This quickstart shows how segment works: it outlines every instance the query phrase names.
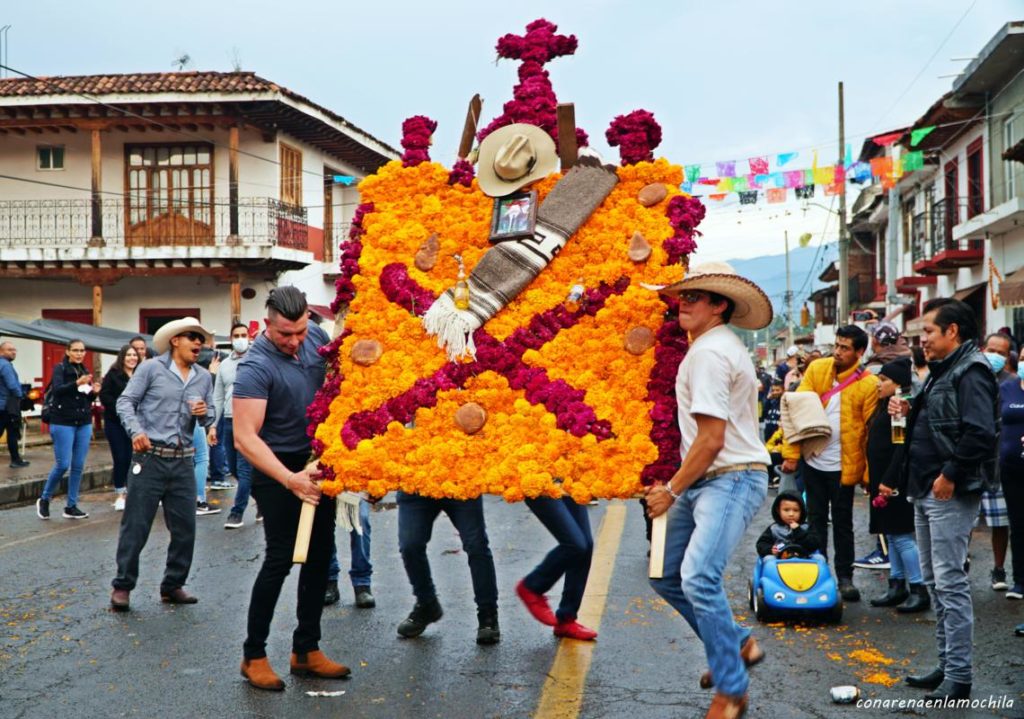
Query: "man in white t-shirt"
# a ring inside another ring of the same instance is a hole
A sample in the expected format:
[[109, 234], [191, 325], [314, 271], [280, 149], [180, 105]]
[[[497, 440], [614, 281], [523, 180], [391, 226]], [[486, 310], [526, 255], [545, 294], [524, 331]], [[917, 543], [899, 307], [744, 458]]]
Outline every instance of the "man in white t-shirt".
[[773, 312], [767, 296], [756, 284], [737, 275], [727, 263], [709, 263], [692, 269], [683, 281], [657, 290], [679, 299], [679, 326], [689, 333], [690, 348], [679, 368], [676, 383], [682, 464], [668, 483], [649, 487], [646, 498], [649, 515], [653, 518], [668, 512], [662, 579], [651, 579], [652, 588], [679, 612], [703, 642], [711, 669], [700, 678], [701, 687], [717, 687], [707, 718], [740, 716], [747, 708], [748, 668], [765, 657], [749, 629], [736, 624], [722, 582], [727, 561], [767, 494], [769, 456], [759, 436], [757, 409], [758, 379], [746, 348], [728, 325], [757, 330], [771, 323]]

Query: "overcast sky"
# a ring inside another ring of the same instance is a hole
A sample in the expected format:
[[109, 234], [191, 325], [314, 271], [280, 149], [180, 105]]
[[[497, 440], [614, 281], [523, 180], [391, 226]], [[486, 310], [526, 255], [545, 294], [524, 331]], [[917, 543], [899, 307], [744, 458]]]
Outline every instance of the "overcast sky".
[[[452, 163], [469, 98], [478, 91], [484, 99], [483, 120], [490, 121], [510, 97], [519, 64], [505, 59], [495, 65], [495, 39], [508, 32], [522, 33], [526, 23], [543, 16], [580, 40], [577, 54], [548, 64], [559, 101], [575, 103], [577, 120], [607, 159], [619, 159], [604, 143], [604, 132], [613, 116], [639, 108], [652, 110], [663, 128], [664, 140], [657, 153], [683, 165], [800, 151], [792, 167], [809, 167], [816, 147], [824, 164], [838, 157], [837, 81], [844, 80], [847, 136], [857, 154], [863, 138], [912, 122], [951, 85], [954, 75], [975, 55], [1006, 21], [1024, 19], [1022, 0], [863, 0], [859, 2], [718, 0], [646, 2], [639, 0], [489, 3], [472, 0], [333, 2], [307, 0], [230, 2], [184, 0], [162, 5], [114, 0], [92, 2], [38, 0], [3, 3], [0, 26], [10, 23], [8, 65], [34, 76], [171, 71], [176, 58], [188, 53], [192, 70], [230, 70], [234, 62], [336, 111], [356, 125], [397, 147], [403, 118], [423, 113], [439, 121], [432, 158]], [[802, 210], [798, 202], [739, 210], [734, 194], [723, 204], [710, 203], [699, 258], [719, 259], [781, 253], [786, 228], [792, 239], [805, 231], [834, 240], [837, 224], [823, 209]]]

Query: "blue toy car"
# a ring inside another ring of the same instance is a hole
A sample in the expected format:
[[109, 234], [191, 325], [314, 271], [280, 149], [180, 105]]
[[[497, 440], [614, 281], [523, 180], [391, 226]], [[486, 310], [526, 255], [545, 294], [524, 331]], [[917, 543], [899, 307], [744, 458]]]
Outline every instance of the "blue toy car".
[[819, 551], [806, 558], [791, 556], [790, 547], [784, 547], [778, 556], [760, 557], [755, 565], [752, 578], [748, 586], [748, 599], [758, 621], [765, 622], [786, 617], [807, 618], [836, 623], [842, 621], [843, 605], [838, 592], [837, 583], [825, 558]]

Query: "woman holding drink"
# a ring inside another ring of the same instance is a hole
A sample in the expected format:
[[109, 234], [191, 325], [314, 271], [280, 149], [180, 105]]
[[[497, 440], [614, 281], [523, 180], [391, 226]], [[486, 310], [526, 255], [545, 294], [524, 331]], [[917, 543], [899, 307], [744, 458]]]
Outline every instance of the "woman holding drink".
[[869, 525], [870, 533], [884, 535], [888, 546], [891, 566], [887, 594], [869, 600], [872, 607], [896, 607], [899, 613], [913, 613], [927, 610], [930, 606], [930, 599], [923, 581], [915, 535], [913, 508], [901, 493], [897, 478], [900, 472], [891, 470], [902, 465], [900, 458], [905, 440], [906, 416], [890, 417], [888, 410], [888, 399], [894, 396], [908, 394], [912, 383], [912, 366], [909, 358], [903, 358], [884, 364], [878, 375], [879, 400], [875, 412], [869, 421], [866, 451], [871, 501]]
[[91, 407], [100, 390], [100, 383], [95, 381], [83, 365], [86, 349], [83, 340], [73, 339], [67, 343], [65, 359], [54, 367], [50, 387], [51, 396], [49, 424], [55, 459], [55, 463], [48, 477], [40, 498], [36, 504], [38, 518], [46, 520], [50, 518], [49, 503], [60, 482], [69, 469], [68, 498], [62, 516], [69, 519], [83, 519], [90, 516], [77, 506], [82, 474], [92, 435]]

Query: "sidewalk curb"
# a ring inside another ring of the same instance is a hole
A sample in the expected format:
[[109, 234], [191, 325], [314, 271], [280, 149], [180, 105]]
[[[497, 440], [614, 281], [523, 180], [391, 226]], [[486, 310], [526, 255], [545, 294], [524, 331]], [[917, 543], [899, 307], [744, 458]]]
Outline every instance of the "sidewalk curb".
[[[26, 478], [0, 487], [0, 509], [31, 503], [41, 496], [47, 477], [43, 475]], [[80, 490], [82, 492], [113, 486], [112, 477], [112, 465], [93, 467], [83, 472]], [[61, 481], [55, 496], [66, 495], [68, 478], [64, 477]]]

